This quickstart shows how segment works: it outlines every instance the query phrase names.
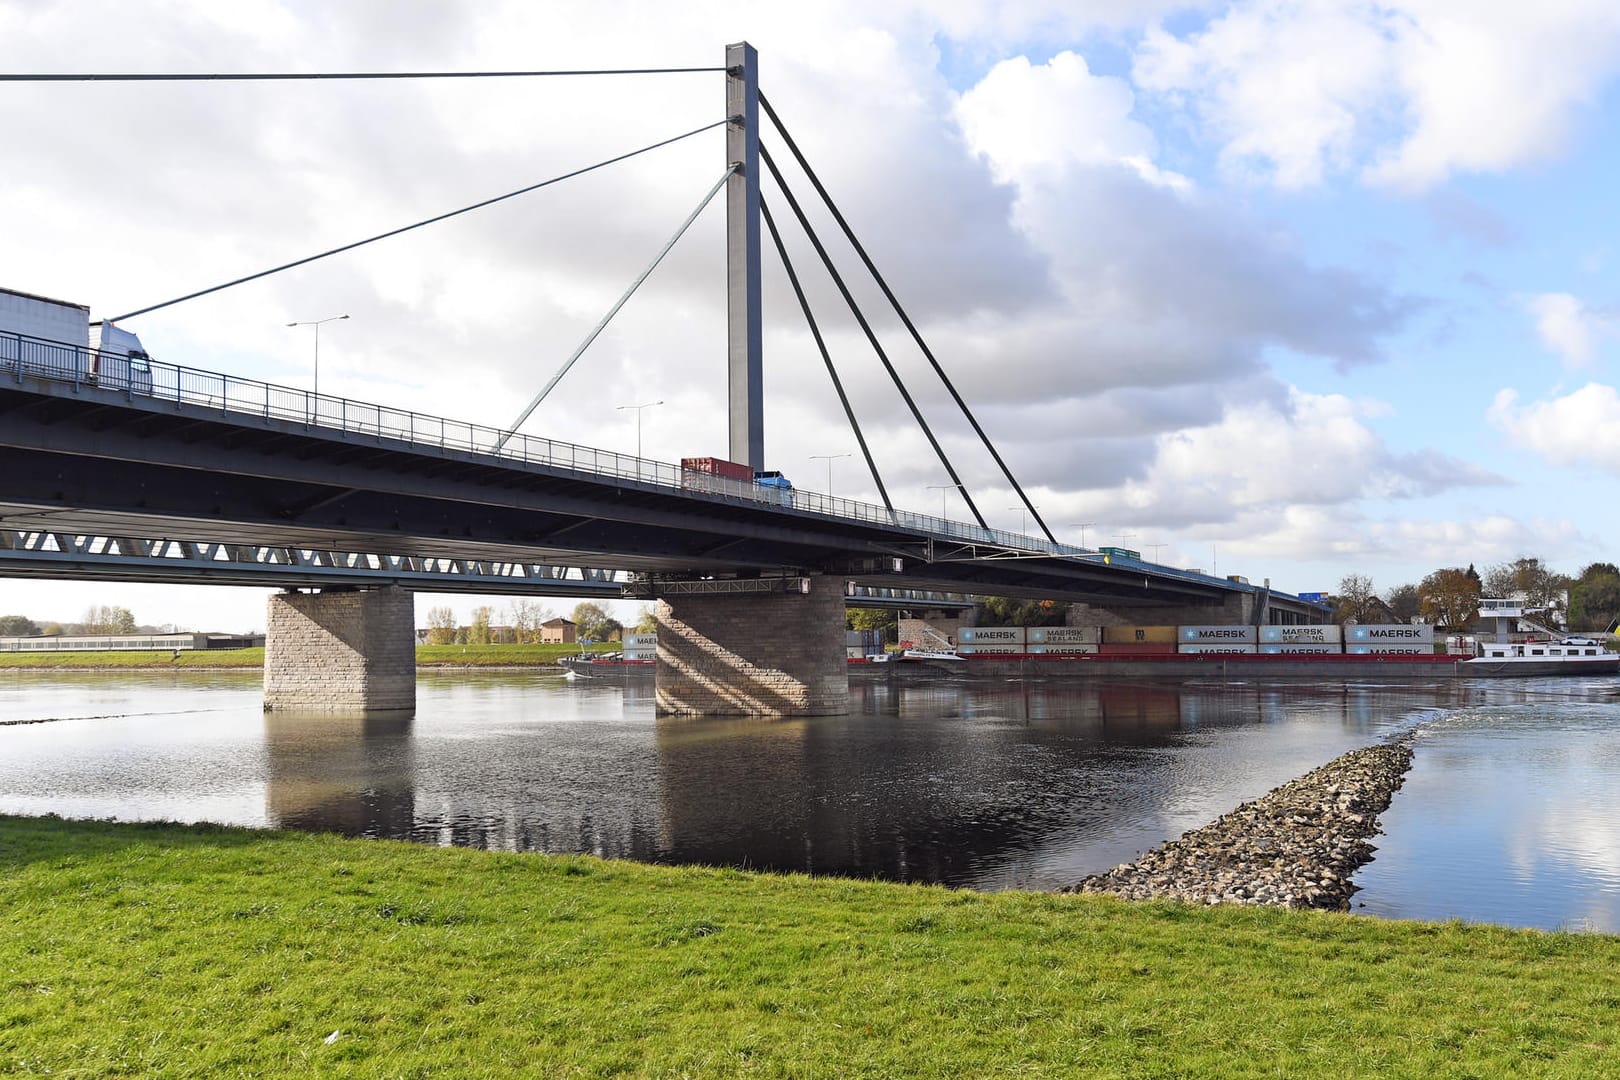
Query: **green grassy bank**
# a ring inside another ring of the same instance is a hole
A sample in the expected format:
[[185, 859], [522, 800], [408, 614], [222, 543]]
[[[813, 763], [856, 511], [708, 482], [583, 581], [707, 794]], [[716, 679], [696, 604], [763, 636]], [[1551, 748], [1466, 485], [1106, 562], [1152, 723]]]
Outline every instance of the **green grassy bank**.
[[745, 1076], [1518, 1077], [1611, 1075], [1620, 1047], [1620, 938], [1380, 921], [1332, 914], [1128, 904], [1103, 898], [957, 893], [942, 889], [448, 849], [280, 833], [0, 817], [0, 1075]]
[[[0, 653], [0, 668], [59, 669], [186, 669], [263, 668], [264, 648], [215, 651], [183, 650], [177, 656], [172, 651], [70, 652]], [[582, 647], [574, 644], [468, 645], [417, 646], [417, 666], [438, 667], [521, 667], [554, 665], [559, 657], [576, 655], [582, 651], [605, 652], [616, 650], [619, 646], [609, 643]]]

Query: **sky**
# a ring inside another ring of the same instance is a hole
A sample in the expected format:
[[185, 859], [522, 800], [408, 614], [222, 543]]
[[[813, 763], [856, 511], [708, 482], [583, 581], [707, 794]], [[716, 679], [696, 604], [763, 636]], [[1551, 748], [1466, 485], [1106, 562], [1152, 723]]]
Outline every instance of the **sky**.
[[[11, 72], [423, 71], [720, 66], [729, 41], [758, 48], [762, 88], [1058, 538], [1133, 547], [1158, 562], [1323, 592], [1354, 572], [1386, 591], [1440, 568], [1537, 556], [1564, 573], [1620, 557], [1620, 203], [1620, 7], [1607, 0], [1470, 0], [1013, 3], [540, 3], [0, 0], [0, 69]], [[118, 315], [504, 193], [723, 118], [723, 75], [712, 73], [512, 80], [259, 83], [0, 83], [0, 286], [88, 304], [94, 318]], [[315, 380], [312, 330], [285, 324], [349, 314], [320, 332], [321, 392], [505, 428], [718, 180], [727, 162], [718, 130], [448, 222], [124, 322], [157, 359], [303, 388]], [[726, 456], [724, 213], [715, 203], [523, 427], [523, 432], [634, 453], [639, 410], [644, 457]], [[877, 501], [877, 492], [774, 254], [765, 261], [765, 457], [802, 488]], [[895, 504], [967, 520], [946, 475], [799, 233], [788, 244]], [[266, 590], [37, 582], [0, 579], [0, 612], [67, 622], [100, 602], [128, 606], [139, 622], [235, 632], [262, 627]], [[853, 289], [991, 526], [1023, 529], [1018, 500], [870, 284]], [[480, 598], [420, 596], [418, 610], [447, 603], [466, 621]], [[857, 267], [822, 216], [817, 225], [847, 276]]]

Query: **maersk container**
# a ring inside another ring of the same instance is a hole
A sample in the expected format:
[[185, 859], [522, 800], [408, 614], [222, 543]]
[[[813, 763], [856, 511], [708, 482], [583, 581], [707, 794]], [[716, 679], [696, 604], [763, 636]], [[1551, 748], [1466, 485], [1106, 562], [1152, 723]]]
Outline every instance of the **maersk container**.
[[1256, 643], [1256, 628], [1251, 625], [1234, 625], [1184, 626], [1178, 628], [1178, 641], [1183, 643], [1206, 644], [1242, 643], [1251, 644]]
[[1337, 645], [1341, 640], [1341, 627], [1336, 624], [1313, 624], [1311, 625], [1268, 625], [1260, 628], [1260, 641], [1264, 643], [1309, 644], [1330, 644]]
[[622, 643], [626, 649], [648, 647], [656, 647], [657, 641], [657, 633], [625, 633], [622, 638]]
[[1027, 640], [1030, 644], [1098, 644], [1101, 639], [1101, 628], [1096, 626], [1065, 627], [1033, 627], [1028, 629]]
[[1177, 646], [1177, 654], [1221, 654], [1252, 655], [1256, 654], [1257, 646], [1252, 643], [1208, 643], [1190, 644], [1184, 643]]
[[1345, 645], [1346, 653], [1354, 655], [1433, 655], [1433, 644], [1387, 643], [1358, 643]]
[[1177, 626], [1141, 626], [1127, 625], [1125, 626], [1104, 626], [1102, 640], [1104, 644], [1158, 644], [1168, 646], [1174, 646], [1177, 640]]
[[1060, 643], [1056, 644], [1033, 644], [1028, 647], [1029, 653], [1037, 655], [1083, 655], [1094, 654], [1099, 651], [1100, 646], [1095, 643]]
[[958, 646], [957, 652], [966, 655], [1020, 655], [1026, 653], [1026, 646], [1021, 643], [965, 644]]
[[1268, 643], [1260, 645], [1260, 653], [1269, 655], [1287, 654], [1339, 655], [1343, 652], [1337, 641], [1330, 643], [1302, 643], [1294, 642]]
[[1376, 624], [1371, 625], [1352, 625], [1346, 628], [1345, 641], [1357, 643], [1392, 644], [1433, 644], [1433, 626], [1425, 624]]
[[1023, 627], [964, 627], [959, 631], [958, 640], [964, 645], [970, 644], [981, 645], [1001, 644], [1021, 646], [1017, 651], [1021, 651], [1027, 639], [1027, 630]]

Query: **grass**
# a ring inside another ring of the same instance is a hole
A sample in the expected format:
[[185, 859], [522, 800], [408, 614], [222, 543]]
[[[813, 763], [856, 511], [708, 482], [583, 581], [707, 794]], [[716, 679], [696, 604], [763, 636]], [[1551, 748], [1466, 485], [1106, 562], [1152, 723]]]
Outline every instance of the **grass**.
[[1039, 894], [970, 894], [936, 888], [452, 849], [276, 832], [0, 817], [0, 1075], [686, 1076], [1547, 1077], [1612, 1075], [1620, 1029], [1620, 938], [1252, 909], [1207, 909]]
[[[177, 656], [171, 651], [0, 652], [0, 668], [49, 669], [139, 669], [162, 670], [191, 669], [262, 668], [265, 650], [261, 647], [235, 650], [182, 650]], [[559, 657], [576, 655], [582, 651], [604, 652], [620, 648], [612, 642], [582, 647], [575, 644], [533, 644], [416, 646], [417, 666], [525, 667], [554, 665]]]

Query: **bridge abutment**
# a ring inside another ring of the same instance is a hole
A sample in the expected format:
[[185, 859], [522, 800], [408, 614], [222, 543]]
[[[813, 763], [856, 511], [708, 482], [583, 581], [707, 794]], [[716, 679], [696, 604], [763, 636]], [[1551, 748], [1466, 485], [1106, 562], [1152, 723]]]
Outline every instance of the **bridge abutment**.
[[268, 601], [263, 703], [266, 711], [355, 712], [415, 709], [414, 601], [411, 592], [395, 587], [376, 589], [277, 594]]
[[735, 715], [784, 716], [840, 715], [848, 712], [849, 688], [845, 640], [845, 611], [841, 580], [812, 576], [805, 592], [699, 593], [663, 596], [656, 606], [658, 653], [656, 693], [657, 712], [662, 715]]

